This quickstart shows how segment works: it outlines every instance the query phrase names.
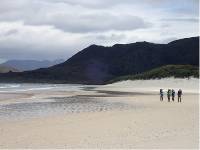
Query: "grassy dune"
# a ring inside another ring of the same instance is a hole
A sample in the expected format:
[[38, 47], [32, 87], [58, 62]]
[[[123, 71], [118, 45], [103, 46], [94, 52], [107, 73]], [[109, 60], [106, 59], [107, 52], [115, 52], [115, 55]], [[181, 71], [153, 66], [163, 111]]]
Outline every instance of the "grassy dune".
[[147, 79], [157, 79], [170, 77], [181, 78], [185, 78], [192, 77], [199, 78], [199, 68], [197, 66], [187, 65], [168, 65], [164, 66], [157, 68], [151, 70], [140, 74], [133, 75], [123, 76], [116, 78], [115, 79], [110, 81], [110, 83], [116, 82], [119, 81], [130, 80]]

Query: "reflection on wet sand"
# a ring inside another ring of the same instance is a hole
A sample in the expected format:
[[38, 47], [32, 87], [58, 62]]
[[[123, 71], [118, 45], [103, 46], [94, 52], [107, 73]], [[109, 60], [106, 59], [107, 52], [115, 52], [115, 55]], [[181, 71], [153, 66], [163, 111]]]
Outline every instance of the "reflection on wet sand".
[[124, 102], [113, 101], [109, 100], [109, 97], [114, 97], [120, 95], [133, 95], [137, 93], [117, 92], [109, 92], [99, 91], [97, 92], [102, 94], [91, 94], [93, 95], [87, 94], [79, 95], [68, 97], [48, 97], [41, 99], [37, 101], [37, 96], [35, 96], [35, 101], [31, 102], [27, 100], [25, 102], [23, 101], [17, 103], [13, 103], [2, 105], [0, 105], [0, 119], [15, 119], [13, 120], [19, 119], [32, 118], [44, 116], [63, 114], [71, 113], [92, 112], [108, 111], [113, 110], [125, 110], [133, 108], [134, 106], [126, 103]]

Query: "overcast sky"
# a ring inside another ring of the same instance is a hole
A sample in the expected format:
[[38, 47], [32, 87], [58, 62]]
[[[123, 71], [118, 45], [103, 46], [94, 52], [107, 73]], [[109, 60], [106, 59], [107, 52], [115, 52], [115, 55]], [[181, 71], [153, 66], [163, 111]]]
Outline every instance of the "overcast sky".
[[198, 6], [199, 6], [198, 0], [0, 0], [0, 61], [10, 59], [36, 59], [40, 60], [49, 59], [57, 59], [62, 58], [67, 59], [77, 52], [90, 45], [95, 44], [109, 46], [118, 43], [130, 43], [138, 41], [146, 41], [158, 43], [166, 43], [176, 39], [195, 36], [199, 36], [198, 29], [199, 20], [198, 16], [199, 12]]

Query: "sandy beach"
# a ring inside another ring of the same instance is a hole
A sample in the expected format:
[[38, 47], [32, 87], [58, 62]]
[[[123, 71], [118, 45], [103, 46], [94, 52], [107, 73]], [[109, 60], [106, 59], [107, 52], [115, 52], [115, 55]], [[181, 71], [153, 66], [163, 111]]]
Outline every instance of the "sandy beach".
[[[168, 102], [165, 95], [164, 101], [160, 103], [158, 93], [159, 89], [156, 85], [150, 86], [148, 82], [142, 84], [145, 88], [137, 86], [137, 82], [116, 83], [116, 84], [101, 86], [86, 86], [82, 87], [78, 90], [67, 91], [58, 89], [48, 89], [38, 91], [34, 90], [12, 93], [8, 93], [0, 92], [0, 148], [126, 148], [157, 148], [162, 149], [171, 148], [198, 149], [199, 117], [199, 103], [198, 82], [190, 80], [184, 82], [173, 79], [171, 80], [162, 81], [164, 86], [167, 83], [175, 89], [182, 85], [184, 91], [182, 103], [178, 103], [176, 98], [175, 102]], [[183, 86], [186, 83], [192, 86], [187, 88]], [[159, 81], [150, 81], [156, 83]]]

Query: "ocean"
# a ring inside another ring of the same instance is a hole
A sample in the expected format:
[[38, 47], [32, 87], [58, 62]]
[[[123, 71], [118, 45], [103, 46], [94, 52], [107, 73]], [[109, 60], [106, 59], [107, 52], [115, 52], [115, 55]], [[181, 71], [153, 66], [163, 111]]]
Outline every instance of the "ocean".
[[26, 83], [22, 84], [4, 84], [0, 83], [0, 92], [23, 92], [30, 91], [47, 90], [62, 90], [60, 91], [64, 90], [69, 92], [72, 91], [77, 91], [84, 87], [84, 85], [68, 84], [24, 84]]

